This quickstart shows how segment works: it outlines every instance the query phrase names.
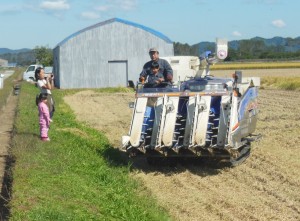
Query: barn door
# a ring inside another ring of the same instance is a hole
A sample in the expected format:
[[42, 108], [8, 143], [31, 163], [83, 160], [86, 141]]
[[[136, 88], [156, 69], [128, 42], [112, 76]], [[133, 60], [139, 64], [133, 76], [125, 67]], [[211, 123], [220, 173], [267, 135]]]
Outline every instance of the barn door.
[[128, 65], [127, 60], [118, 60], [116, 61], [108, 61], [109, 71], [108, 75], [109, 81], [109, 87], [116, 87], [121, 86], [125, 87], [127, 86], [128, 76]]

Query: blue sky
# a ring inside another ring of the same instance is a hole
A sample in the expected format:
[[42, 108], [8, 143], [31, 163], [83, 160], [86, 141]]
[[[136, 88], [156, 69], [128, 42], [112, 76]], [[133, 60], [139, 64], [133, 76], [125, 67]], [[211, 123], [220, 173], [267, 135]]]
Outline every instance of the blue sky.
[[53, 48], [61, 41], [70, 35], [84, 28], [115, 17], [137, 23], [161, 32], [175, 42], [186, 43], [192, 45], [204, 41], [214, 42], [216, 38], [224, 38], [230, 41], [234, 40], [249, 39], [256, 36], [270, 38], [277, 36], [294, 38], [300, 36], [300, 0], [295, 0], [0, 0], [0, 48], [18, 49], [23, 48], [33, 48], [37, 46], [45, 46]]

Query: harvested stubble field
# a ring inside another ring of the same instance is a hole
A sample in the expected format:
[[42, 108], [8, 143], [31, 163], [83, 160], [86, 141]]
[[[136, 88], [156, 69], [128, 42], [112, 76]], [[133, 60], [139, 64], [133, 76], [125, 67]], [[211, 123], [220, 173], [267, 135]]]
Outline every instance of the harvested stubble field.
[[[175, 220], [300, 220], [300, 135], [300, 91], [290, 91], [265, 89], [259, 91], [259, 120], [256, 132], [262, 134], [263, 138], [260, 142], [254, 143], [251, 155], [243, 164], [233, 168], [213, 168], [208, 165], [179, 165], [174, 168], [166, 167], [160, 168], [150, 167], [144, 162], [137, 162], [132, 174], [135, 179], [139, 179], [157, 199], [159, 204], [168, 210]], [[131, 118], [131, 111], [128, 107], [128, 102], [134, 100], [134, 95], [130, 93], [120, 94], [110, 94], [96, 93], [92, 91], [83, 91], [74, 95], [66, 97], [65, 100], [75, 112], [78, 120], [83, 121], [105, 133], [115, 147], [119, 147], [121, 136], [127, 133]], [[300, 69], [292, 70], [251, 70], [243, 72], [245, 76], [300, 76]], [[225, 74], [214, 73], [220, 76]], [[228, 76], [232, 73], [227, 71]]]

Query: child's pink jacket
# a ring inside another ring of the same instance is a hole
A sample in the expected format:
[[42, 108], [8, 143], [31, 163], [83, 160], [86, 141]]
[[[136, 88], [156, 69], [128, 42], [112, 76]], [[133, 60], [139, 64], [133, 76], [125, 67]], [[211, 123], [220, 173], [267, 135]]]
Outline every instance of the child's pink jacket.
[[41, 137], [47, 138], [48, 136], [48, 132], [50, 121], [50, 116], [48, 106], [43, 102], [39, 102], [38, 106], [39, 114], [40, 134], [41, 132]]

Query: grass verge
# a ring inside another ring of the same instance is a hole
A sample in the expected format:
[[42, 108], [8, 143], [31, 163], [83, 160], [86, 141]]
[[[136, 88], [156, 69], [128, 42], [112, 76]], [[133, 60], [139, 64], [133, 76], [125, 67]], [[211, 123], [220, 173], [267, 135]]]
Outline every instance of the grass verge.
[[40, 142], [39, 137], [38, 113], [35, 103], [35, 96], [38, 92], [37, 88], [27, 83], [23, 83], [19, 99], [15, 124], [15, 129], [11, 151], [15, 161], [12, 172], [13, 176], [12, 198], [10, 202], [10, 220], [141, 220], [169, 220], [168, 214], [164, 211], [138, 182], [129, 177], [130, 166], [123, 162], [120, 153], [111, 147], [106, 137], [98, 131], [76, 121], [71, 109], [63, 101], [63, 96], [73, 91], [53, 90], [56, 103], [56, 112], [49, 132], [50, 142]]

